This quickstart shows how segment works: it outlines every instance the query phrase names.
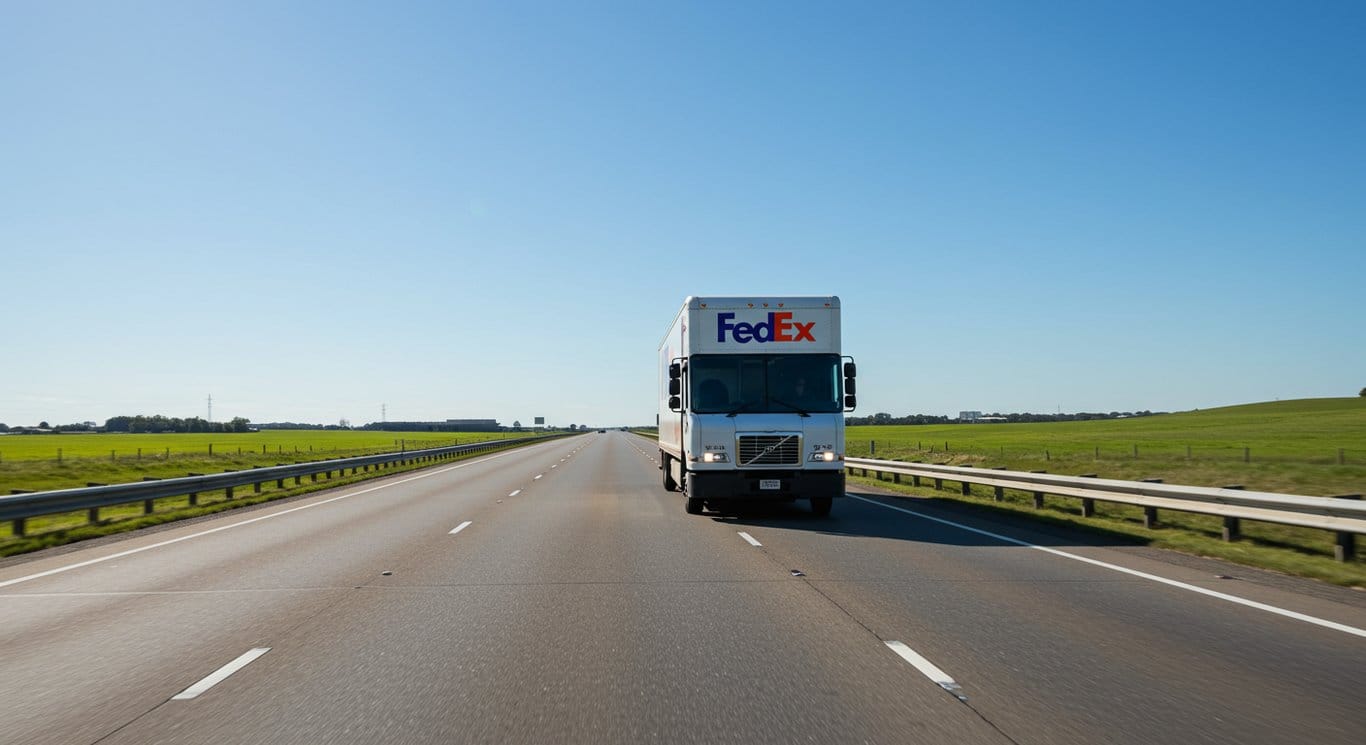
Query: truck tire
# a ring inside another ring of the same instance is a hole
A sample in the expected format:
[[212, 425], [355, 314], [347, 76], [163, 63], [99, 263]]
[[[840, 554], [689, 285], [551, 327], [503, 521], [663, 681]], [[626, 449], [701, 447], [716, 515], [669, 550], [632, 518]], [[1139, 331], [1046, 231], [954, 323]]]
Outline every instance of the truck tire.
[[820, 517], [827, 517], [831, 512], [833, 501], [833, 497], [812, 497], [810, 500], [813, 514]]
[[688, 514], [699, 515], [703, 513], [704, 509], [704, 501], [702, 498], [688, 497], [685, 504], [685, 510]]
[[678, 487], [677, 483], [673, 478], [671, 472], [671, 464], [672, 460], [670, 456], [661, 451], [661, 456], [660, 460], [663, 473], [663, 488], [667, 491], [677, 491]]

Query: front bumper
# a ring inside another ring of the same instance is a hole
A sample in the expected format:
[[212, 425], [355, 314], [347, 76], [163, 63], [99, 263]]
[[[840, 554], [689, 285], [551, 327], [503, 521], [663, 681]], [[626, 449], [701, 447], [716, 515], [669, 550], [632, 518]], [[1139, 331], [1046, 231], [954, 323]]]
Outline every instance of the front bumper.
[[[845, 490], [845, 475], [843, 470], [821, 470], [817, 471], [795, 470], [747, 470], [743, 471], [688, 471], [685, 489], [689, 497], [707, 499], [726, 499], [757, 500], [776, 499], [783, 500], [831, 497], [843, 497]], [[780, 483], [780, 489], [761, 489], [761, 481], [777, 479]]]

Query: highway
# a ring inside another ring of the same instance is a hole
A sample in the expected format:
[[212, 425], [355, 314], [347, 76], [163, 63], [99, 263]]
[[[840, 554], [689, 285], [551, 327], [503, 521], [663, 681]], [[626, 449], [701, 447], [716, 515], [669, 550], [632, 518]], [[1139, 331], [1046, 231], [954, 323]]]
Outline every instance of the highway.
[[685, 515], [681, 495], [663, 492], [652, 442], [624, 432], [572, 437], [0, 563], [0, 742], [26, 744], [668, 742], [691, 743], [1360, 743], [1366, 741], [1366, 594], [978, 513], [958, 504], [857, 493], [837, 502], [831, 519], [812, 518], [803, 504], [730, 515]]

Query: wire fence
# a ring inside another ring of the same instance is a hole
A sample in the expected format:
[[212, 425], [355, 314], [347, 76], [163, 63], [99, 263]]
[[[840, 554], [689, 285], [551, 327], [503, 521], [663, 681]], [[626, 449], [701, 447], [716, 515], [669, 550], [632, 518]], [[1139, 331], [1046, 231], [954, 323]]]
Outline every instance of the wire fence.
[[1240, 446], [1147, 444], [1139, 443], [1083, 446], [1067, 445], [1048, 447], [985, 447], [948, 441], [933, 441], [919, 440], [912, 443], [897, 441], [860, 440], [847, 442], [846, 452], [851, 457], [874, 457], [908, 453], [927, 456], [943, 456], [966, 455], [1012, 459], [1120, 461], [1210, 461], [1232, 463], [1289, 463], [1309, 465], [1347, 465], [1366, 466], [1366, 448], [1324, 447], [1320, 449], [1298, 448], [1291, 452], [1281, 448]]

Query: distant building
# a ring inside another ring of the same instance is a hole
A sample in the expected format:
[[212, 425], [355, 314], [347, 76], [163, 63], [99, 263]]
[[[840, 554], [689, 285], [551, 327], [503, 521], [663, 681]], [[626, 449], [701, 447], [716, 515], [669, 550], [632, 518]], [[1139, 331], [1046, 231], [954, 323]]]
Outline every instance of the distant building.
[[958, 418], [960, 422], [974, 422], [979, 421], [982, 417], [982, 412], [978, 411], [960, 411]]

